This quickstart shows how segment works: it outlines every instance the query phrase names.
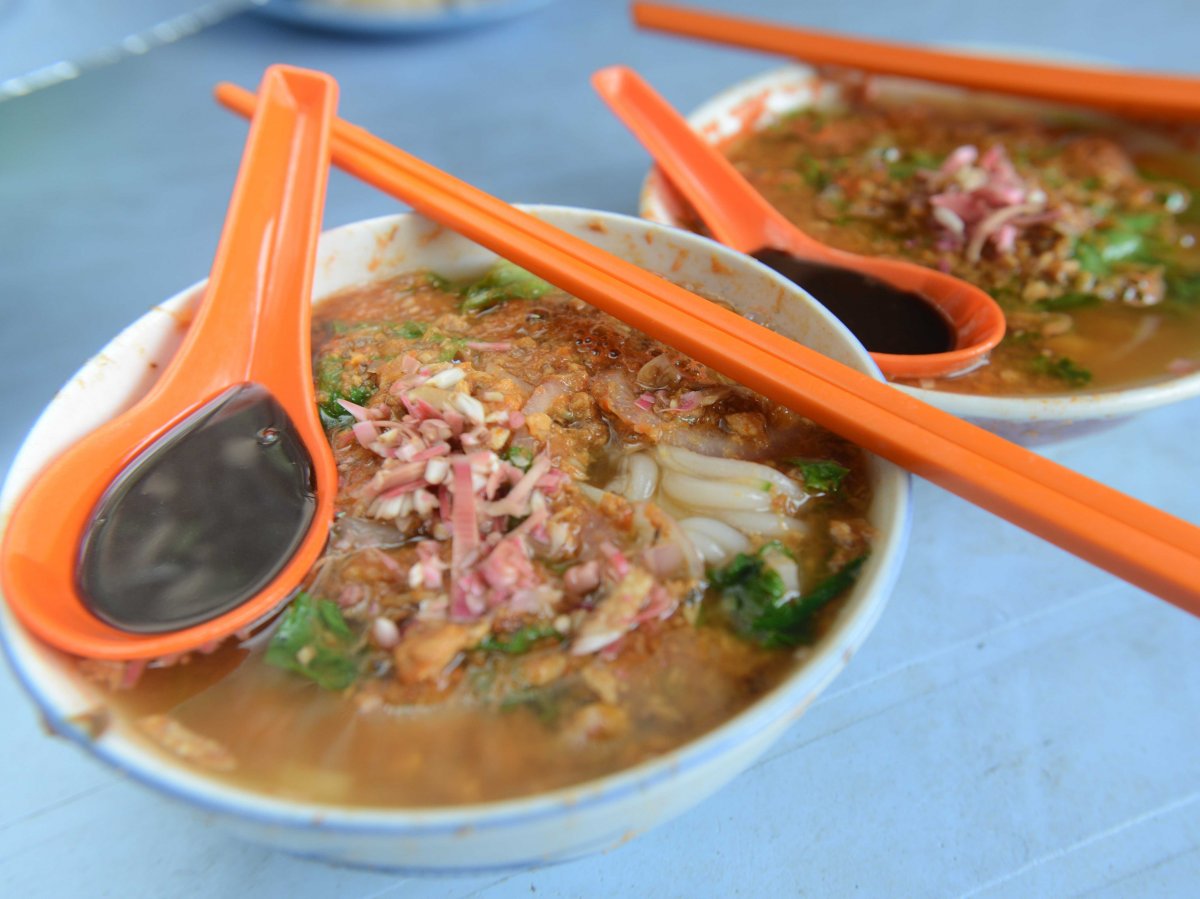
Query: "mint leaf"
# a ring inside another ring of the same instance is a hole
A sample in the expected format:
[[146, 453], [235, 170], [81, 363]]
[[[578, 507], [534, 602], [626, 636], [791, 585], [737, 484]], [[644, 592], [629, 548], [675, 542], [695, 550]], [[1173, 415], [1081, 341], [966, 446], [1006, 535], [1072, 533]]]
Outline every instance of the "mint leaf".
[[511, 299], [537, 299], [553, 288], [551, 284], [506, 260], [500, 260], [489, 269], [482, 278], [464, 287], [460, 292], [462, 299], [461, 308], [463, 312], [480, 312]]
[[849, 469], [831, 460], [823, 460], [794, 458], [785, 460], [790, 465], [795, 467], [803, 480], [806, 491], [812, 494], [825, 494], [837, 492], [840, 488], [843, 480], [848, 473]]
[[561, 640], [562, 636], [558, 630], [548, 625], [529, 625], [504, 636], [488, 635], [474, 648], [487, 652], [500, 652], [513, 655], [526, 653], [534, 644], [543, 639], [553, 637]]
[[1042, 355], [1033, 358], [1032, 367], [1036, 373], [1047, 375], [1063, 381], [1072, 386], [1084, 386], [1092, 380], [1092, 375], [1090, 371], [1080, 366], [1067, 357], [1061, 356], [1056, 358]]
[[265, 660], [269, 664], [309, 678], [325, 689], [340, 690], [347, 687], [357, 679], [359, 672], [357, 640], [336, 603], [315, 598], [302, 591], [285, 613], [267, 649]]

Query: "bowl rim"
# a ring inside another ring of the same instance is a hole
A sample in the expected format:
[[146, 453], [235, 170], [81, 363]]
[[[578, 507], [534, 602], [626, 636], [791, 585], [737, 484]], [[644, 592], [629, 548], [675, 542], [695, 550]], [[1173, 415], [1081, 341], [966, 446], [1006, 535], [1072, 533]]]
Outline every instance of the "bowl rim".
[[[892, 383], [895, 388], [958, 416], [975, 420], [1033, 423], [1069, 420], [1079, 421], [1121, 417], [1200, 396], [1200, 370], [1151, 383], [1091, 392], [1047, 394], [1030, 396], [970, 394]], [[811, 66], [795, 62], [776, 66], [736, 82], [711, 95], [685, 117], [694, 130], [704, 135], [709, 125], [755, 97], [799, 97], [803, 89], [821, 83], [819, 73]], [[660, 224], [681, 227], [663, 198], [675, 192], [657, 166], [652, 165], [641, 182], [638, 203], [639, 215]], [[908, 91], [954, 95], [971, 93], [962, 89], [923, 83], [897, 77], [874, 76], [875, 80], [903, 86]], [[976, 53], [999, 52], [1001, 47], [1010, 54], [1062, 59], [1062, 55], [1014, 50], [1003, 45], [965, 45]], [[1013, 97], [1002, 100], [1017, 105], [1051, 107], [1055, 104]], [[790, 103], [782, 99], [779, 112], [803, 108], [809, 101]], [[748, 115], [736, 133], [743, 133], [751, 123]]]
[[[65, 708], [64, 688], [73, 685], [72, 677], [57, 668], [66, 656], [41, 644], [18, 623], [6, 603], [0, 602], [0, 647], [18, 681], [32, 698], [50, 732], [70, 740], [117, 771], [165, 795], [207, 812], [276, 827], [311, 829], [361, 835], [418, 836], [459, 834], [467, 821], [472, 831], [494, 831], [611, 804], [699, 769], [783, 721], [798, 717], [850, 660], [877, 622], [899, 575], [912, 522], [911, 476], [876, 456], [879, 487], [886, 486], [894, 498], [890, 508], [872, 510], [889, 521], [874, 522], [883, 535], [857, 585], [858, 601], [853, 614], [837, 622], [837, 638], [824, 640], [784, 681], [741, 711], [710, 730], [668, 752], [598, 778], [543, 793], [467, 805], [416, 807], [353, 806], [277, 797], [210, 778], [129, 735], [119, 723], [93, 739]], [[518, 204], [534, 214], [605, 221], [646, 233], [659, 229], [734, 266], [755, 269], [831, 319], [870, 376], [882, 378], [864, 348], [814, 300], [768, 268], [702, 236], [621, 213], [546, 204]], [[207, 283], [203, 280], [181, 290], [129, 324], [65, 383], [69, 384], [93, 367], [113, 347], [157, 310], [172, 311], [190, 302]], [[372, 235], [402, 220], [426, 220], [417, 213], [407, 212], [355, 221], [324, 232], [323, 241], [359, 229]], [[0, 533], [14, 499], [23, 455], [30, 450], [27, 434], [0, 488]], [[36, 430], [57, 402], [57, 395], [39, 417], [30, 433]]]

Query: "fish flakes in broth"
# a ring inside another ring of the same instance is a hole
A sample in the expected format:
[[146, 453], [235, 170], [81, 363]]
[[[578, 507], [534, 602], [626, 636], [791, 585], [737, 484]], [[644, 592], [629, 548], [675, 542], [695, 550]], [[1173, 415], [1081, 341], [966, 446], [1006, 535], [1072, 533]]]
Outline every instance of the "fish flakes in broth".
[[454, 286], [433, 273], [415, 273], [329, 298], [314, 313], [314, 363], [320, 408], [340, 470], [337, 516], [328, 550], [279, 621], [259, 636], [147, 669], [83, 662], [90, 676], [109, 680], [122, 704], [162, 746], [217, 776], [275, 795], [361, 805], [412, 806], [478, 802], [534, 793], [604, 775], [672, 749], [725, 721], [777, 684], [828, 626], [869, 550], [869, 486], [859, 449], [505, 262], [474, 283]]
[[730, 143], [725, 149], [732, 162], [786, 217], [821, 241], [852, 252], [901, 258], [946, 271], [988, 291], [1005, 310], [1009, 331], [986, 367], [956, 378], [920, 381], [925, 388], [980, 394], [1029, 395], [1126, 388], [1200, 371], [1200, 129], [1189, 126], [1157, 127], [1077, 115], [1044, 115], [975, 98], [969, 103], [936, 98], [890, 102], [845, 85], [845, 106], [827, 109], [809, 108]]

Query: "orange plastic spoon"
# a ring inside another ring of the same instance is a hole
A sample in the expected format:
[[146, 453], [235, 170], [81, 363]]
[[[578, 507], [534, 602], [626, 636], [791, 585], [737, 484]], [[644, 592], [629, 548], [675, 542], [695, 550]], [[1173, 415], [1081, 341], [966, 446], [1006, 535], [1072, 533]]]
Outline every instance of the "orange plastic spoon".
[[[630, 68], [614, 66], [596, 72], [591, 81], [600, 95], [646, 148], [720, 242], [756, 258], [809, 290], [863, 341], [886, 376], [914, 378], [954, 375], [980, 365], [1005, 333], [1005, 316], [997, 303], [981, 289], [948, 274], [903, 261], [858, 255], [830, 248], [804, 233], [772, 206], [715, 147], [706, 142], [649, 84]], [[944, 344], [945, 321], [951, 325], [954, 348], [939, 352], [880, 352], [904, 342]], [[885, 285], [871, 285], [871, 278]]]
[[796, 28], [770, 22], [657, 3], [634, 2], [630, 8], [637, 24], [646, 28], [794, 57], [816, 64], [837, 65], [970, 88], [1063, 102], [1110, 110], [1135, 117], [1186, 120], [1200, 119], [1200, 78], [1082, 66], [1024, 62], [948, 52]]
[[[315, 253], [328, 172], [330, 126], [336, 103], [336, 83], [325, 74], [279, 66], [267, 70], [262, 83], [263, 103], [252, 126], [205, 297], [178, 353], [148, 394], [132, 408], [79, 441], [49, 464], [15, 506], [0, 552], [0, 580], [6, 600], [25, 626], [54, 647], [85, 657], [112, 659], [153, 658], [194, 649], [247, 627], [273, 611], [293, 591], [325, 546], [337, 483], [336, 466], [315, 409], [310, 356], [310, 296]], [[124, 589], [137, 590], [139, 577], [153, 579], [167, 571], [164, 593], [183, 583], [212, 583], [226, 572], [225, 558], [168, 569], [179, 558], [156, 552], [156, 541], [215, 519], [253, 543], [261, 530], [280, 528], [280, 539], [260, 545], [291, 545], [292, 551], [250, 572], [251, 596], [229, 596], [224, 608], [210, 610], [155, 608], [141, 622], [135, 607], [120, 628], [97, 618], [94, 594], [85, 587], [88, 540], [100, 548], [99, 561]], [[215, 446], [224, 454], [218, 467], [197, 458], [196, 484], [179, 477], [158, 481], [166, 498], [153, 506], [154, 483], [123, 537], [133, 536], [132, 551], [147, 557], [146, 567], [109, 565], [129, 548], [99, 539], [116, 520], [96, 519], [97, 510], [138, 477], [163, 444], [158, 441], [217, 422], [230, 429]], [[247, 492], [254, 495], [262, 479], [309, 490], [300, 507], [287, 509], [292, 520], [276, 521], [266, 508], [252, 520], [238, 520], [214, 498], [228, 480], [238, 484], [242, 466], [254, 467]], [[271, 429], [246, 433], [247, 417], [269, 395], [275, 402]], [[192, 496], [185, 515], [179, 505], [182, 493]]]
[[[333, 159], [338, 166], [408, 203], [431, 218], [532, 271], [631, 325], [909, 470], [1196, 615], [1200, 615], [1200, 529], [917, 400], [535, 218], [431, 166], [362, 129], [338, 119], [334, 126]], [[254, 112], [254, 95], [232, 84], [217, 87], [218, 100], [246, 116]]]

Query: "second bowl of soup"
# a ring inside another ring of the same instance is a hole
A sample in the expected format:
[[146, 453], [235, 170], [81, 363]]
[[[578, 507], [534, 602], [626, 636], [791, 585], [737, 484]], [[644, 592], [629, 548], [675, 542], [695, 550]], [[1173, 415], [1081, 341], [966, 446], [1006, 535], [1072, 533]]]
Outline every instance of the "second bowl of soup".
[[[986, 289], [1005, 309], [1009, 332], [986, 366], [956, 378], [897, 383], [898, 388], [1022, 442], [1033, 443], [1086, 432], [1139, 411], [1200, 394], [1200, 129], [1139, 125], [1078, 111], [893, 79], [827, 80], [806, 67], [792, 66], [767, 73], [717, 96], [689, 117], [693, 127], [723, 150], [740, 170], [779, 210], [819, 240], [850, 251], [903, 258], [953, 273]], [[702, 230], [693, 212], [656, 169], [643, 186], [641, 210], [651, 220]]]

